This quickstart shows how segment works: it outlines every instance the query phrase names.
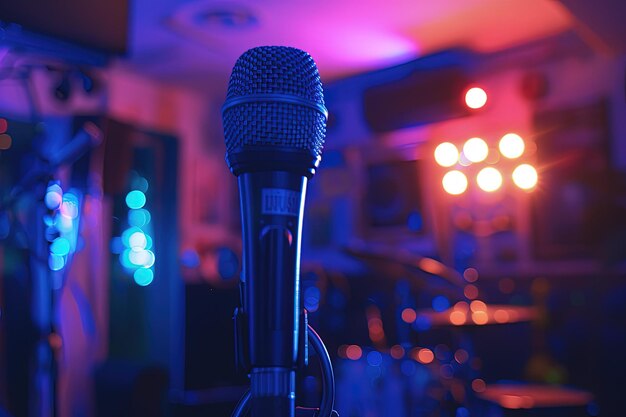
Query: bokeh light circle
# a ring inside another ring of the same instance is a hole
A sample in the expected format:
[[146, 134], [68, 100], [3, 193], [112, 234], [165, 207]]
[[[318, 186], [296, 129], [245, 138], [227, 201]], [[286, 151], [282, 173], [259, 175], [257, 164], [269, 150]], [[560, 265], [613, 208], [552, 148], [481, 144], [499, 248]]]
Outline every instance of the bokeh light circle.
[[520, 157], [524, 152], [525, 148], [525, 144], [522, 138], [518, 135], [514, 133], [508, 133], [501, 138], [499, 142], [499, 149], [501, 154], [507, 158], [514, 159]]
[[536, 170], [532, 165], [528, 164], [522, 164], [515, 168], [512, 175], [513, 180], [516, 185], [520, 188], [527, 190], [531, 189], [535, 187], [538, 181], [538, 174]]
[[499, 189], [502, 185], [503, 179], [501, 174], [496, 168], [488, 167], [481, 170], [478, 174], [476, 179], [478, 184], [481, 189], [487, 192], [493, 192]]
[[452, 195], [459, 195], [466, 191], [468, 185], [468, 181], [466, 176], [462, 172], [457, 170], [453, 170], [446, 173], [442, 179], [442, 183], [444, 190], [448, 193]]
[[489, 151], [488, 144], [482, 139], [477, 137], [473, 137], [466, 141], [463, 147], [463, 153], [467, 159], [471, 162], [475, 163], [483, 161], [487, 158]]
[[437, 146], [434, 152], [435, 161], [442, 167], [449, 167], [454, 165], [458, 162], [459, 156], [459, 152], [456, 146], [449, 142], [443, 142]]
[[465, 100], [466, 104], [469, 108], [476, 109], [482, 108], [486, 104], [487, 100], [487, 94], [483, 88], [477, 87], [473, 87], [468, 90], [465, 95]]

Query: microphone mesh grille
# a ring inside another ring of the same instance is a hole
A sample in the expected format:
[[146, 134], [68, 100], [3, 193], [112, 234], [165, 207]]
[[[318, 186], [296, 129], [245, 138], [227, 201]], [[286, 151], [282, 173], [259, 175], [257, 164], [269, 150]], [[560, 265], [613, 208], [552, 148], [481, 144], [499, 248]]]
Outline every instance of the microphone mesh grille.
[[[324, 115], [314, 109], [301, 105], [277, 101], [242, 103], [224, 110], [223, 123], [227, 153], [244, 149], [248, 146], [277, 147], [309, 151], [316, 156], [321, 156], [326, 128], [326, 121]], [[250, 49], [239, 57], [233, 69], [228, 87], [227, 100], [256, 94], [282, 94], [295, 96], [324, 106], [323, 90], [319, 74], [314, 61], [306, 52], [291, 47], [268, 46]]]

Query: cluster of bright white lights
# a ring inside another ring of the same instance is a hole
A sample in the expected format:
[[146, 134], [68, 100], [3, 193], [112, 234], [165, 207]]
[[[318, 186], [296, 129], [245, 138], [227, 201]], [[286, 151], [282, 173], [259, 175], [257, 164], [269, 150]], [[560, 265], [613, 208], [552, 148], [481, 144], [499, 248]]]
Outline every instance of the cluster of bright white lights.
[[[469, 139], [463, 144], [461, 153], [455, 144], [448, 142], [444, 142], [438, 145], [434, 152], [434, 157], [437, 164], [443, 167], [448, 168], [461, 165], [460, 169], [449, 170], [442, 178], [442, 184], [445, 191], [452, 195], [460, 195], [467, 190], [469, 182], [466, 174], [462, 171], [463, 167], [483, 162], [489, 157], [490, 149], [485, 140], [477, 137]], [[525, 153], [525, 144], [523, 139], [515, 133], [507, 133], [500, 140], [498, 144], [499, 155], [509, 160], [520, 158]], [[476, 182], [481, 189], [486, 192], [494, 192], [501, 188], [504, 182], [503, 174], [495, 167], [490, 166], [480, 169], [476, 176]], [[513, 171], [511, 177], [516, 186], [525, 190], [532, 190], [538, 182], [538, 175], [536, 169], [530, 164], [520, 164]]]
[[142, 286], [146, 286], [151, 284], [154, 278], [154, 271], [155, 255], [153, 251], [153, 241], [150, 235], [151, 227], [151, 213], [145, 208], [146, 200], [147, 181], [143, 178], [139, 178], [140, 189], [133, 189], [126, 196], [125, 201], [128, 208], [128, 228], [122, 233], [121, 237], [115, 237], [111, 243], [111, 248], [113, 252], [119, 254], [119, 259], [121, 264], [127, 272], [131, 273], [136, 284]]

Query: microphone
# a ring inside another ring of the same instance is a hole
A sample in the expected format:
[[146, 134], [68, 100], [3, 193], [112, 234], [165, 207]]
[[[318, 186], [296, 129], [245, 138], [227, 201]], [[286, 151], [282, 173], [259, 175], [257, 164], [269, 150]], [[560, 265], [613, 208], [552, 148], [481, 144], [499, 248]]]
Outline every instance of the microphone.
[[251, 417], [293, 417], [295, 412], [295, 367], [304, 353], [299, 351], [302, 309], [299, 274], [302, 220], [307, 182], [314, 174], [319, 164], [326, 131], [327, 114], [320, 77], [314, 61], [306, 52], [291, 47], [267, 46], [250, 49], [239, 57], [231, 73], [226, 100], [222, 108], [227, 163], [232, 173], [237, 176], [240, 195], [243, 245], [243, 267], [241, 283], [244, 315], [247, 319], [248, 361], [251, 371]]

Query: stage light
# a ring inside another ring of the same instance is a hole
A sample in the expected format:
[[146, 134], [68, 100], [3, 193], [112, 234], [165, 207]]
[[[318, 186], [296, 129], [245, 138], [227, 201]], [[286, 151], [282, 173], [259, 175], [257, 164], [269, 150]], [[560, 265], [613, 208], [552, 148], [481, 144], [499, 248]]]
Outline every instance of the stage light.
[[454, 165], [458, 162], [459, 156], [459, 152], [456, 146], [449, 142], [445, 142], [438, 145], [435, 150], [434, 154], [435, 160], [439, 165], [445, 167], [449, 167]]
[[62, 269], [65, 265], [65, 258], [62, 256], [52, 253], [49, 254], [48, 262], [49, 268], [53, 271], [58, 271]]
[[445, 174], [442, 180], [443, 187], [446, 192], [452, 195], [458, 195], [463, 193], [467, 189], [468, 183], [467, 177], [461, 172], [457, 170], [453, 170]]
[[63, 193], [61, 187], [57, 184], [51, 184], [47, 189], [44, 199], [46, 206], [51, 210], [55, 210], [59, 208], [63, 200]]
[[50, 253], [60, 256], [65, 256], [69, 254], [71, 248], [69, 240], [63, 237], [57, 237], [52, 243], [50, 247]]
[[68, 192], [63, 195], [63, 202], [61, 203], [60, 210], [61, 215], [69, 219], [74, 219], [78, 217], [79, 211], [79, 206], [78, 197], [73, 194]]
[[139, 268], [134, 272], [133, 276], [134, 280], [138, 285], [142, 286], [146, 286], [152, 283], [152, 282], [154, 278], [154, 274], [152, 270], [151, 269]]
[[439, 295], [434, 297], [431, 304], [432, 304], [432, 308], [437, 312], [442, 312], [446, 310], [450, 307], [450, 303], [448, 299], [444, 296], [443, 295]]
[[488, 146], [484, 140], [480, 138], [474, 137], [465, 142], [463, 149], [463, 153], [467, 159], [471, 162], [475, 163], [480, 162], [486, 159], [489, 151]]
[[536, 186], [538, 179], [538, 175], [536, 169], [532, 166], [528, 164], [522, 164], [515, 168], [512, 175], [513, 180], [516, 185], [520, 188], [525, 190], [529, 190]]
[[142, 227], [149, 223], [151, 219], [150, 213], [144, 209], [130, 209], [128, 215], [128, 222], [130, 226]]
[[146, 202], [146, 198], [145, 194], [141, 191], [137, 190], [134, 190], [128, 193], [125, 200], [128, 207], [132, 209], [140, 209], [144, 206]]
[[146, 236], [143, 232], [139, 231], [130, 235], [129, 240], [129, 246], [132, 250], [137, 252], [141, 251], [145, 249], [147, 245], [147, 240]]
[[418, 351], [417, 355], [417, 359], [420, 363], [424, 364], [428, 364], [434, 361], [434, 355], [433, 353], [430, 349], [426, 348], [423, 348]]
[[380, 366], [382, 362], [383, 359], [381, 354], [377, 351], [372, 351], [367, 354], [367, 361], [370, 366]]
[[523, 154], [525, 149], [525, 145], [523, 139], [518, 135], [514, 133], [508, 133], [501, 138], [499, 142], [499, 149], [501, 154], [507, 158], [512, 159], [518, 158]]
[[8, 123], [6, 119], [2, 118], [0, 118], [0, 134], [1, 134], [6, 132], [8, 128]]
[[477, 183], [481, 189], [487, 192], [493, 192], [497, 190], [501, 187], [503, 181], [501, 173], [496, 169], [492, 167], [488, 167], [483, 169], [478, 173], [477, 178]]
[[360, 346], [356, 345], [349, 345], [346, 350], [346, 354], [347, 358], [353, 360], [357, 360], [361, 358], [362, 354], [362, 350]]
[[402, 311], [401, 316], [402, 320], [407, 323], [413, 323], [416, 319], [417, 316], [415, 310], [411, 308], [406, 308]]
[[465, 100], [466, 104], [469, 108], [476, 109], [482, 108], [486, 104], [487, 100], [487, 95], [485, 91], [481, 88], [477, 87], [473, 87], [468, 90], [465, 95]]

